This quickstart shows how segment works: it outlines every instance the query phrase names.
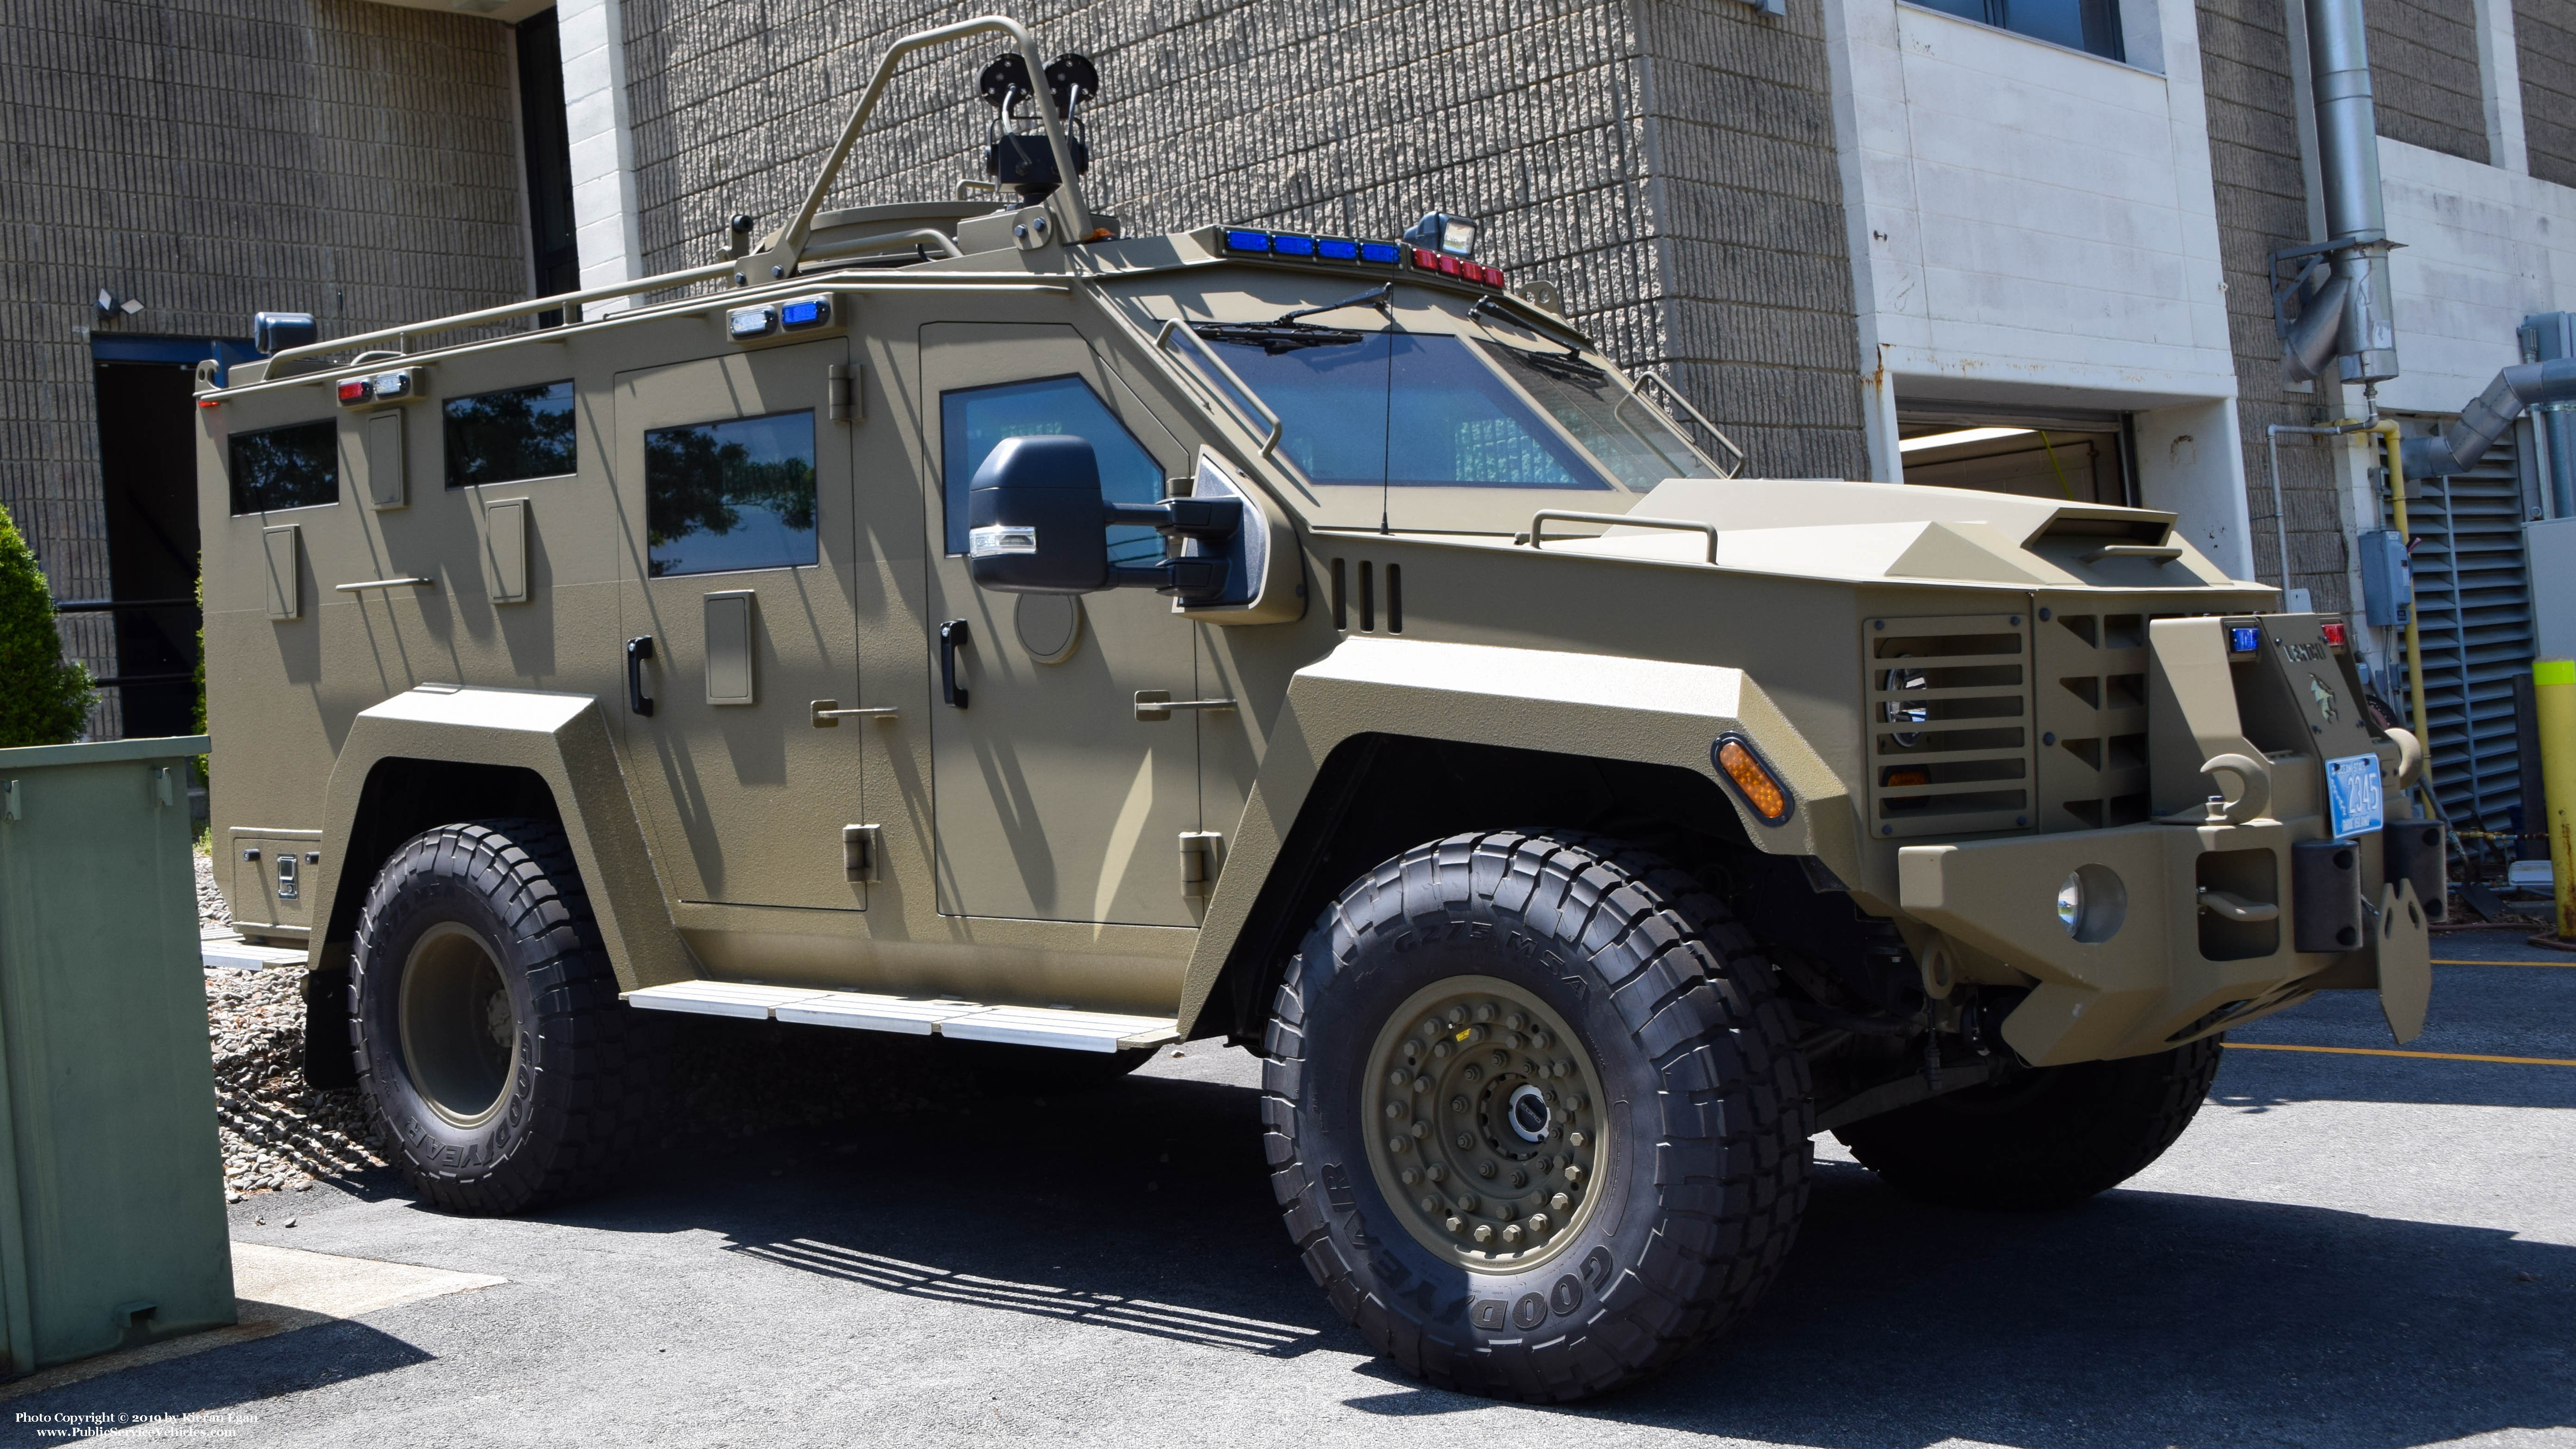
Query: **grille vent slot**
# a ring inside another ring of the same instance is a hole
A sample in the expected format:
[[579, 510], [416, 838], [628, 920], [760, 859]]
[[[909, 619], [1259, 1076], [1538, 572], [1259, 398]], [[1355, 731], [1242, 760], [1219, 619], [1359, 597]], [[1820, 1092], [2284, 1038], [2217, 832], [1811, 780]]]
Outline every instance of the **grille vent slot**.
[[2033, 820], [2034, 737], [2029, 620], [2019, 614], [1866, 620], [1863, 626], [1872, 832], [1882, 838], [2028, 828]]
[[2140, 614], [2055, 614], [2041, 621], [2034, 643], [2034, 666], [2040, 684], [2036, 716], [2041, 736], [2037, 778], [2041, 804], [2040, 827], [2047, 830], [2093, 829], [2141, 823], [2149, 818], [2146, 615]]

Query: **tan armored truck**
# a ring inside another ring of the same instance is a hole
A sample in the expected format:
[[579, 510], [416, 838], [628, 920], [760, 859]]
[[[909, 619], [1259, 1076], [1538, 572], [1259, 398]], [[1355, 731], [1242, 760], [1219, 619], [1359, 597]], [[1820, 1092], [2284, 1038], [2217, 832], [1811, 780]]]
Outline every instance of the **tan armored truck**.
[[[1130, 1068], [1166, 1043], [1225, 1038], [1264, 1057], [1266, 1143], [1289, 1232], [1336, 1307], [1407, 1371], [1474, 1392], [1546, 1401], [1601, 1391], [1667, 1364], [1744, 1311], [1791, 1246], [1820, 1129], [1907, 1193], [1988, 1206], [2061, 1204], [2118, 1184], [2173, 1142], [2204, 1095], [2223, 1031], [2328, 989], [2377, 990], [2400, 1041], [2423, 1019], [2442, 840], [2408, 803], [2421, 750], [2368, 718], [2340, 619], [2264, 613], [2275, 591], [2226, 577], [2155, 511], [1863, 482], [1758, 479], [1678, 395], [1608, 359], [1533, 285], [1477, 259], [1471, 224], [1434, 215], [1399, 241], [1232, 227], [1133, 237], [1084, 200], [1086, 66], [991, 18], [899, 42], [793, 217], [706, 265], [624, 286], [323, 342], [297, 317], [268, 318], [270, 357], [199, 384], [214, 841], [242, 931], [313, 952], [318, 1040], [337, 1039], [418, 1192], [457, 1211], [506, 1212], [602, 1182], [646, 1110], [648, 1009], [1013, 1045], [1071, 1076]], [[1010, 46], [988, 71], [990, 180], [960, 201], [826, 210], [833, 179], [904, 53], [990, 31]]]

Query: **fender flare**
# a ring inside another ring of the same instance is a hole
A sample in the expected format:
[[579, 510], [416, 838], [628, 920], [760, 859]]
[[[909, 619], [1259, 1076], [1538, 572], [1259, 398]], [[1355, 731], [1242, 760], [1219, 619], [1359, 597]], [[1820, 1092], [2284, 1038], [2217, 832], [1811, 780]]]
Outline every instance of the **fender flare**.
[[621, 990], [696, 978], [701, 974], [677, 932], [605, 719], [592, 696], [466, 687], [416, 687], [357, 714], [337, 756], [324, 796], [324, 839], [334, 844], [316, 870], [316, 925], [330, 921], [343, 887], [366, 890], [365, 878], [342, 881], [342, 865], [370, 870], [372, 863], [346, 862], [344, 846], [354, 838], [362, 794], [377, 765], [392, 758], [519, 768], [535, 774], [551, 790]]
[[[1869, 869], [1849, 787], [1752, 678], [1740, 669], [1567, 652], [1363, 636], [1350, 638], [1293, 675], [1190, 958], [1177, 1011], [1185, 1036], [1193, 1030], [1247, 925], [1298, 815], [1333, 749], [1359, 734], [1384, 734], [1531, 749], [1685, 768], [1719, 782], [1749, 836], [1765, 853], [1813, 857], [1846, 882], [1863, 885]], [[1747, 738], [1795, 799], [1787, 820], [1765, 824], [1717, 772], [1712, 755], [1720, 737], [1731, 732]]]

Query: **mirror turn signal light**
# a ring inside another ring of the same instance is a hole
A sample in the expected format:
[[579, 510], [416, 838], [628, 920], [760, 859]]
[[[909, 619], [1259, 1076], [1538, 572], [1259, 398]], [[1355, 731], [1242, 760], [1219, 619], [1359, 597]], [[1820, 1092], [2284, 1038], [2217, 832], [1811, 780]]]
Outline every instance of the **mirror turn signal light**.
[[1734, 786], [1745, 803], [1767, 825], [1780, 825], [1790, 817], [1794, 799], [1742, 735], [1730, 734], [1721, 737], [1712, 745], [1712, 759], [1719, 772]]

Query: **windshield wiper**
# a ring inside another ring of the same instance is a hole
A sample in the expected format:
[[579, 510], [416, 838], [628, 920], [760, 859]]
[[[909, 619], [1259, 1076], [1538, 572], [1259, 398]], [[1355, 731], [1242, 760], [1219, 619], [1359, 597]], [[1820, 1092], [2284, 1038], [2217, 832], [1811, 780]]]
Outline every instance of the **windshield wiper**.
[[1355, 345], [1369, 335], [1353, 330], [1320, 326], [1302, 321], [1304, 317], [1365, 305], [1386, 312], [1393, 287], [1392, 282], [1336, 302], [1294, 309], [1262, 324], [1191, 323], [1192, 330], [1205, 340], [1257, 346], [1272, 356], [1309, 347]]

